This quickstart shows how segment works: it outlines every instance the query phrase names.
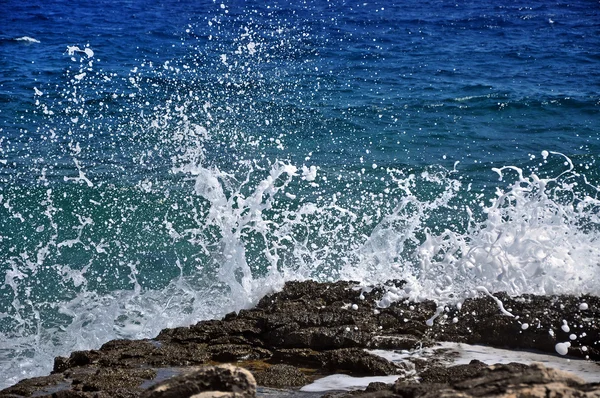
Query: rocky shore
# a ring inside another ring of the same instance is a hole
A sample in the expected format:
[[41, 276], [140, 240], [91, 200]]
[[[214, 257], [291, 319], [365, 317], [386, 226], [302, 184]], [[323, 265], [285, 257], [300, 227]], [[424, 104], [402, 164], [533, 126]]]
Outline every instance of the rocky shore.
[[[440, 359], [453, 354], [441, 348], [430, 358], [414, 357], [404, 362], [393, 362], [375, 354], [369, 350], [382, 349], [409, 352], [435, 346], [436, 342], [445, 341], [568, 355], [595, 361], [600, 361], [600, 298], [593, 296], [523, 296], [511, 298], [500, 293], [468, 299], [459, 307], [437, 307], [434, 302], [397, 302], [384, 309], [375, 306], [385, 292], [382, 287], [364, 289], [351, 282], [320, 283], [309, 281], [287, 283], [282, 291], [266, 296], [252, 309], [229, 314], [221, 320], [202, 321], [192, 326], [163, 330], [155, 339], [110, 341], [97, 350], [73, 352], [69, 357], [56, 357], [52, 375], [24, 380], [0, 392], [0, 397], [221, 397], [288, 396], [321, 396], [296, 391], [319, 378], [336, 373], [354, 376], [398, 376], [395, 384], [373, 383], [365, 390], [352, 392], [329, 392], [328, 397], [513, 397], [600, 397], [600, 384], [586, 382], [574, 375], [535, 364], [509, 364], [491, 366], [475, 359], [468, 364], [450, 366]], [[403, 281], [391, 281], [390, 286], [401, 288]]]

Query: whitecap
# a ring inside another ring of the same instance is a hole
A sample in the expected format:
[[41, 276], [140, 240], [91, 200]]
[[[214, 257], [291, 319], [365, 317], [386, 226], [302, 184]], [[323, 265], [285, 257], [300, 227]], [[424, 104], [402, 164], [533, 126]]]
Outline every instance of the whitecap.
[[20, 37], [13, 40], [18, 41], [20, 41], [30, 43], [40, 43], [40, 41], [34, 38], [27, 36], [22, 36], [24, 37]]

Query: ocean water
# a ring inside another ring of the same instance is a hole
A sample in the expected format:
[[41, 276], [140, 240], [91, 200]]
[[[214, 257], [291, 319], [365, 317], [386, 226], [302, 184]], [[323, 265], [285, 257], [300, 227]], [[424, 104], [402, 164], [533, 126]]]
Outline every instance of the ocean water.
[[154, 337], [162, 328], [186, 325], [249, 306], [290, 279], [355, 280], [367, 285], [395, 278], [408, 280], [406, 289], [389, 291], [379, 306], [404, 297], [454, 303], [481, 292], [600, 294], [600, 3], [593, 1], [421, 1], [317, 1], [265, 3], [252, 1], [68, 1], [21, 2], [11, 0], [0, 2], [0, 274], [0, 388], [51, 371], [53, 358], [75, 350], [96, 348], [110, 339]]

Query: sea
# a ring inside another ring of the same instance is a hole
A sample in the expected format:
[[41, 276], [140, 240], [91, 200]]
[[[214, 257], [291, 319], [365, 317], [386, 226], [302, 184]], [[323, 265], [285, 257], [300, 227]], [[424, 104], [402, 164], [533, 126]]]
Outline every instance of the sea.
[[0, 8], [0, 388], [52, 371], [53, 357], [99, 346], [112, 339], [152, 338], [163, 328], [188, 325], [251, 306], [289, 280], [353, 280], [365, 286], [400, 278], [408, 282], [402, 289], [392, 287], [377, 305], [385, 306], [397, 300], [434, 300], [441, 305], [492, 292], [547, 294], [600, 294], [600, 3], [595, 0], [445, 0], [355, 1], [57, 0], [32, 1], [2, 0]]

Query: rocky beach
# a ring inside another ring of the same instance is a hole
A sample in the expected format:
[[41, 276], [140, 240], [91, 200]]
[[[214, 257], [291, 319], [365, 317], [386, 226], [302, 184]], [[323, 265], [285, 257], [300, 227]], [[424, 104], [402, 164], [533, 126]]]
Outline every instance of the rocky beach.
[[[0, 392], [0, 397], [244, 397], [264, 396], [335, 397], [600, 397], [600, 383], [587, 381], [576, 375], [536, 363], [493, 364], [476, 358], [465, 364], [453, 364], [452, 359], [459, 354], [441, 341], [567, 356], [574, 362], [583, 361], [600, 375], [600, 298], [593, 296], [544, 296], [526, 295], [511, 297], [501, 293], [480, 295], [453, 306], [439, 306], [432, 301], [415, 302], [399, 301], [383, 308], [377, 305], [387, 290], [402, 287], [404, 281], [390, 281], [386, 285], [366, 288], [353, 282], [320, 283], [305, 281], [286, 283], [282, 291], [265, 296], [254, 308], [229, 314], [220, 320], [202, 321], [194, 325], [164, 330], [153, 339], [109, 341], [96, 350], [74, 352], [68, 357], [56, 357], [51, 375], [24, 380]], [[333, 374], [357, 377], [384, 377], [356, 391], [329, 391], [313, 392], [305, 386]], [[404, 356], [402, 361], [387, 359], [381, 352], [395, 353]]]

